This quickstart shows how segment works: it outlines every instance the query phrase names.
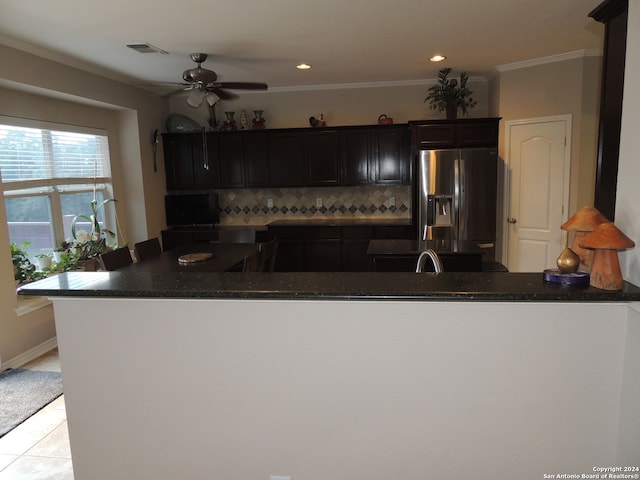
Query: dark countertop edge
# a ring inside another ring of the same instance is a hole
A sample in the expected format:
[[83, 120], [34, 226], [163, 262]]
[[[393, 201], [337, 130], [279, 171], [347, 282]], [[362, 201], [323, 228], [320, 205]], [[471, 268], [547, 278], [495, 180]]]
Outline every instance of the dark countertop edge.
[[221, 299], [363, 301], [420, 301], [535, 302], [640, 302], [640, 288], [626, 281], [622, 291], [608, 291], [587, 287], [578, 288], [547, 284], [542, 281], [542, 274], [524, 274], [500, 272], [468, 274], [445, 273], [440, 275], [428, 274], [335, 274], [294, 274], [251, 274], [235, 273], [213, 274], [129, 274], [110, 272], [106, 277], [96, 282], [90, 272], [65, 278], [66, 283], [73, 283], [72, 287], [56, 285], [57, 281], [44, 280], [25, 286], [17, 292], [22, 296], [121, 298]]

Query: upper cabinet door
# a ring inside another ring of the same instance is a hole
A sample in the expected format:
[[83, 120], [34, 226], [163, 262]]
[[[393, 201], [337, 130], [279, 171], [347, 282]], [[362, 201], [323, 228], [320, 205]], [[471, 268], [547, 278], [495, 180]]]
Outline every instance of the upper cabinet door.
[[365, 129], [349, 129], [342, 132], [341, 139], [342, 181], [342, 185], [349, 186], [364, 185], [372, 183], [373, 180], [370, 165], [372, 148], [371, 129], [367, 128]]
[[307, 168], [307, 185], [312, 186], [334, 186], [340, 184], [340, 132], [335, 130], [322, 130], [309, 132], [303, 135], [303, 146], [304, 158]]
[[166, 187], [167, 191], [180, 190], [218, 188], [218, 182], [217, 141], [213, 135], [204, 132], [200, 133], [185, 133], [163, 134], [163, 150], [164, 154]]
[[218, 145], [217, 137], [213, 134], [209, 133], [199, 135], [199, 138], [193, 138], [193, 159], [194, 187], [197, 189], [210, 189], [219, 187], [219, 170]]
[[269, 174], [269, 184], [273, 187], [299, 187], [305, 185], [305, 169], [303, 160], [302, 141], [300, 132], [270, 132], [267, 138], [267, 154]]
[[222, 188], [241, 188], [245, 186], [243, 144], [243, 135], [240, 133], [231, 133], [226, 132], [218, 134], [220, 171], [220, 182]]
[[410, 170], [410, 163], [408, 143], [409, 139], [409, 130], [404, 127], [383, 127], [374, 130], [373, 136], [374, 146], [373, 158], [375, 159], [374, 165], [375, 179], [375, 184], [409, 184]]
[[200, 134], [162, 134], [165, 167], [166, 187], [168, 191], [194, 188], [194, 177], [192, 157], [193, 156], [192, 139], [195, 136], [200, 137]]
[[269, 184], [267, 157], [267, 134], [264, 132], [247, 132], [244, 136], [244, 160], [245, 182], [247, 187], [267, 187]]

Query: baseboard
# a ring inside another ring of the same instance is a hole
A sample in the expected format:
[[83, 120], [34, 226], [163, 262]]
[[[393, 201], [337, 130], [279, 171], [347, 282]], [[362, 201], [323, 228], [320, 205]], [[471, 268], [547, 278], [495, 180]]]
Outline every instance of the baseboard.
[[18, 368], [41, 356], [57, 347], [57, 337], [54, 337], [5, 362], [2, 362], [0, 372], [11, 368]]

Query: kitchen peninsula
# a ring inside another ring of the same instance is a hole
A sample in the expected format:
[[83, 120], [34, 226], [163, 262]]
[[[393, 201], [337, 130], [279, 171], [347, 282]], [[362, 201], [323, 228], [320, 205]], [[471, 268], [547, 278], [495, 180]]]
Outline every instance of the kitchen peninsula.
[[78, 479], [268, 478], [273, 474], [305, 479], [314, 471], [332, 479], [449, 478], [494, 479], [499, 468], [513, 478], [538, 479], [549, 471], [588, 472], [595, 465], [619, 465], [639, 450], [636, 427], [640, 421], [634, 397], [639, 388], [640, 340], [640, 288], [627, 283], [620, 293], [545, 285], [540, 274], [484, 273], [201, 273], [65, 273], [24, 287], [18, 293], [53, 296], [75, 475]]

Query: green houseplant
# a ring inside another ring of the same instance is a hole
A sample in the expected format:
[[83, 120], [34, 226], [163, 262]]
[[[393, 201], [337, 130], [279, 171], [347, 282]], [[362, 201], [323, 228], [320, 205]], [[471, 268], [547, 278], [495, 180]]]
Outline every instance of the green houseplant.
[[466, 86], [469, 78], [467, 72], [461, 72], [459, 79], [452, 78], [448, 78], [452, 70], [451, 68], [444, 68], [439, 71], [437, 83], [428, 89], [428, 95], [423, 102], [429, 102], [430, 108], [439, 112], [447, 111], [447, 119], [455, 119], [457, 116], [457, 110], [460, 109], [463, 114], [467, 114], [469, 109], [474, 107], [478, 103], [472, 97], [473, 92]]
[[[95, 199], [90, 202], [91, 214], [89, 215], [81, 214], [74, 217], [71, 224], [71, 230], [74, 241], [69, 247], [72, 252], [79, 262], [91, 261], [90, 265], [85, 265], [86, 270], [94, 270], [97, 268], [96, 261], [100, 254], [113, 250], [113, 246], [107, 243], [107, 236], [115, 240], [115, 233], [110, 230], [101, 227], [98, 218], [99, 212], [104, 209], [107, 204], [111, 202], [116, 202], [116, 199], [106, 199], [99, 203]], [[89, 222], [91, 226], [91, 232], [76, 228], [77, 224], [81, 220], [85, 220]]]
[[27, 283], [47, 277], [47, 272], [37, 271], [36, 266], [31, 262], [27, 253], [25, 250], [30, 244], [30, 242], [24, 242], [20, 247], [15, 242], [10, 245], [12, 257], [14, 276], [17, 285], [21, 285]]

